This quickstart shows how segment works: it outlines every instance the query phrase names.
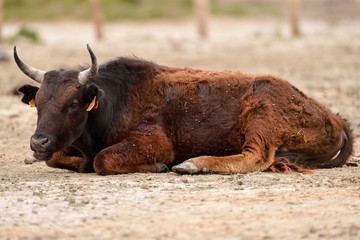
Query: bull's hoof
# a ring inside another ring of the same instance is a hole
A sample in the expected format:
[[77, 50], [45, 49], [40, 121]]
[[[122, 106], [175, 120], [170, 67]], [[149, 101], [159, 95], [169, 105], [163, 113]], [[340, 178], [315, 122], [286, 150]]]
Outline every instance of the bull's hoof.
[[156, 168], [156, 172], [159, 173], [165, 173], [170, 171], [168, 167], [163, 163], [155, 163]]
[[184, 162], [180, 164], [172, 167], [172, 171], [173, 171], [179, 174], [195, 174], [200, 172], [199, 168], [193, 163], [191, 162]]

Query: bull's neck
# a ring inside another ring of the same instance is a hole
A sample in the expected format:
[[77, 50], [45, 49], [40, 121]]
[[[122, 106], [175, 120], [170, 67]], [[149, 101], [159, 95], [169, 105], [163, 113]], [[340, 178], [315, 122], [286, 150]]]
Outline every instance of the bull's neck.
[[88, 117], [87, 123], [83, 135], [86, 136], [90, 136], [87, 138], [91, 138], [92, 144], [95, 144], [97, 148], [102, 148], [103, 143], [105, 140], [112, 122], [112, 120], [114, 117], [113, 104], [105, 98], [99, 100], [98, 108], [93, 110], [89, 112]]

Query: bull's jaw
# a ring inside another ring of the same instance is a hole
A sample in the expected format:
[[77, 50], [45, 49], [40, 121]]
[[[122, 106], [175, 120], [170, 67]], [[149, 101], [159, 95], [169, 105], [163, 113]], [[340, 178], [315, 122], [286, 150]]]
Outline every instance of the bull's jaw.
[[53, 154], [54, 153], [50, 152], [44, 151], [46, 152], [40, 151], [33, 151], [33, 156], [38, 160], [43, 161], [47, 161], [51, 159]]

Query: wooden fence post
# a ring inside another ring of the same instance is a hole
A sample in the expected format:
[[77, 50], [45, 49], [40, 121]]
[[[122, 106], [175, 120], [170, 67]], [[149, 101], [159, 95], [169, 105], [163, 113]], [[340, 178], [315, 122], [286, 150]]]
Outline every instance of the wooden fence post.
[[0, 41], [1, 43], [3, 38], [2, 33], [3, 25], [4, 13], [3, 15], [4, 9], [4, 1], [2, 0], [0, 0]]
[[92, 14], [95, 30], [96, 39], [100, 42], [103, 38], [103, 20], [101, 4], [101, 0], [92, 0]]
[[195, 11], [197, 22], [197, 26], [199, 35], [203, 38], [206, 38], [208, 35], [208, 24], [207, 26], [208, 21], [209, 9], [209, 5], [208, 0], [194, 0], [195, 2]]
[[290, 0], [290, 6], [291, 24], [291, 28], [293, 36], [298, 36], [300, 35], [299, 20], [299, 16], [300, 0]]

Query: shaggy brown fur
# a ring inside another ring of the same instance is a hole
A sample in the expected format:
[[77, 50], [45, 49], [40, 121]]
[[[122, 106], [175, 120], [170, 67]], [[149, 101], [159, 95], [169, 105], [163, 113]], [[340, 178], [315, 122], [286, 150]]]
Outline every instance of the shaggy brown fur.
[[[222, 71], [207, 71], [167, 67], [132, 58], [119, 58], [101, 66], [94, 80], [85, 86], [80, 85], [77, 80], [77, 71], [58, 70], [45, 73], [44, 81], [39, 89], [27, 86], [20, 89], [25, 95], [23, 101], [27, 103], [34, 97], [38, 111], [38, 127], [33, 137], [45, 136], [49, 143], [41, 150], [35, 150], [35, 157], [46, 161], [49, 166], [69, 169], [80, 172], [96, 172], [102, 175], [135, 172], [160, 172], [166, 170], [166, 165], [171, 166], [174, 171], [182, 174], [205, 173], [244, 173], [256, 171], [291, 172], [308, 172], [308, 169], [338, 167], [344, 165], [352, 153], [353, 138], [347, 122], [285, 81], [270, 75], [256, 76], [238, 72]], [[86, 113], [86, 109], [95, 95], [99, 107]]]

